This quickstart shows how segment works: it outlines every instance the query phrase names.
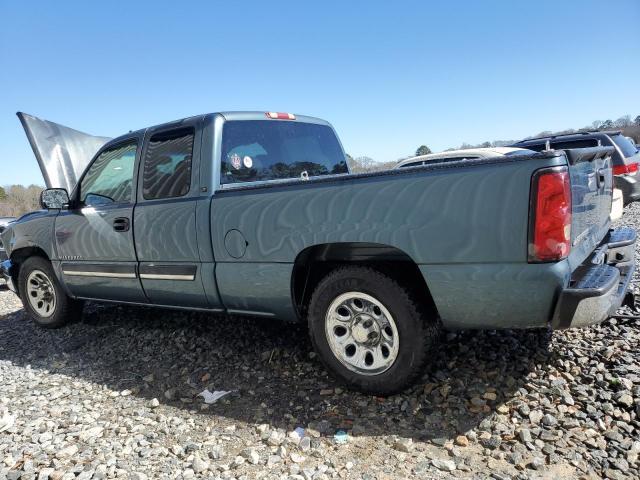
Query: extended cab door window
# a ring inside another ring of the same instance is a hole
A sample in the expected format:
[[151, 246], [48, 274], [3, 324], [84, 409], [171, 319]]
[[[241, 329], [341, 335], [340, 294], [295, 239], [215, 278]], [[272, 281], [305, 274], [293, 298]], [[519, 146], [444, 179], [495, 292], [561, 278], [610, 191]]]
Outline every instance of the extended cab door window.
[[93, 206], [115, 203], [131, 202], [133, 190], [132, 186], [137, 144], [129, 144], [102, 152], [89, 168], [80, 184], [80, 199], [83, 204]]
[[157, 134], [151, 137], [148, 144], [145, 156], [143, 178], [143, 196], [145, 200], [164, 198], [171, 198], [184, 196], [189, 192], [191, 181], [191, 169], [195, 131], [191, 128], [178, 130]]

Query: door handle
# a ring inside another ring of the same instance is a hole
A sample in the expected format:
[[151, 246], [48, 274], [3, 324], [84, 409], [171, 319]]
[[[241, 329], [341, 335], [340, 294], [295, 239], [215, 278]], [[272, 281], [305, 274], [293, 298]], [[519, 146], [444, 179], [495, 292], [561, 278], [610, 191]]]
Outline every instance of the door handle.
[[130, 226], [130, 222], [128, 218], [124, 217], [119, 217], [114, 219], [113, 223], [113, 227], [115, 231], [120, 232], [126, 232], [129, 230]]

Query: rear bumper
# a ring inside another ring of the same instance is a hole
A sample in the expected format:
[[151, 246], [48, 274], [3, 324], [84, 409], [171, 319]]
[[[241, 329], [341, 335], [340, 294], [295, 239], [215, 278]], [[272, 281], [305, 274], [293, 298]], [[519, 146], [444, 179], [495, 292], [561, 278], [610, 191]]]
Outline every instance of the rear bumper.
[[4, 279], [9, 288], [15, 293], [17, 293], [13, 280], [11, 273], [12, 266], [12, 262], [9, 260], [5, 260], [0, 263], [0, 278]]
[[636, 231], [627, 227], [610, 230], [603, 241], [589, 258], [573, 272], [568, 287], [561, 292], [554, 313], [551, 324], [553, 329], [563, 329], [597, 324], [614, 315], [623, 302], [628, 290], [635, 268], [635, 254]]
[[624, 206], [635, 201], [640, 200], [640, 175], [636, 174], [634, 175], [618, 175], [614, 176], [614, 186], [622, 191]]

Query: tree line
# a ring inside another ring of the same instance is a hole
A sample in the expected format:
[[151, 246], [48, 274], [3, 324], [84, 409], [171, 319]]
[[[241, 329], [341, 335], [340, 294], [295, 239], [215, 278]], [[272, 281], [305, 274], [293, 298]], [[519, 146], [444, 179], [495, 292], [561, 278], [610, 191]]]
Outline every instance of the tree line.
[[[543, 131], [537, 134], [524, 138], [527, 139], [555, 135], [577, 133], [589, 131], [622, 130], [624, 135], [631, 137], [636, 143], [640, 142], [640, 114], [632, 120], [631, 115], [625, 115], [615, 120], [596, 120], [584, 127], [577, 129], [571, 128], [559, 131]], [[449, 151], [461, 149], [501, 147], [513, 144], [519, 140], [496, 140], [492, 141], [486, 141], [475, 145], [464, 142], [457, 148], [449, 148], [444, 151]], [[427, 145], [421, 145], [416, 149], [415, 156], [430, 154], [431, 151]]]
[[0, 217], [17, 217], [31, 211], [40, 209], [39, 200], [43, 187], [35, 185], [30, 185], [27, 187], [20, 185], [13, 185], [5, 187], [0, 187]]

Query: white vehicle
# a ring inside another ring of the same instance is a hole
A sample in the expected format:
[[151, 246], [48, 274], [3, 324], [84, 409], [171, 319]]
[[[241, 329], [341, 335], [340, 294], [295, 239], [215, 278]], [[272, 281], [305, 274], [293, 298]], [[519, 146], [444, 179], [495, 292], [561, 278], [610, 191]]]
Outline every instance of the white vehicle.
[[425, 155], [412, 157], [399, 161], [395, 168], [400, 168], [423, 165], [429, 162], [446, 160], [447, 161], [453, 161], [486, 158], [524, 154], [530, 154], [533, 152], [527, 149], [510, 147], [491, 147], [489, 148], [478, 148], [447, 151]]
[[[455, 161], [477, 159], [504, 156], [511, 156], [523, 154], [529, 154], [533, 151], [524, 148], [504, 147], [491, 147], [489, 148], [478, 148], [447, 151], [425, 155], [412, 157], [399, 161], [394, 168], [399, 168], [419, 166], [438, 161]], [[623, 198], [621, 189], [614, 189], [613, 192], [610, 218], [612, 221], [621, 218], [623, 214]]]
[[623, 215], [624, 204], [623, 203], [623, 195], [622, 190], [618, 189], [613, 189], [612, 204], [610, 218], [612, 221], [621, 218]]

